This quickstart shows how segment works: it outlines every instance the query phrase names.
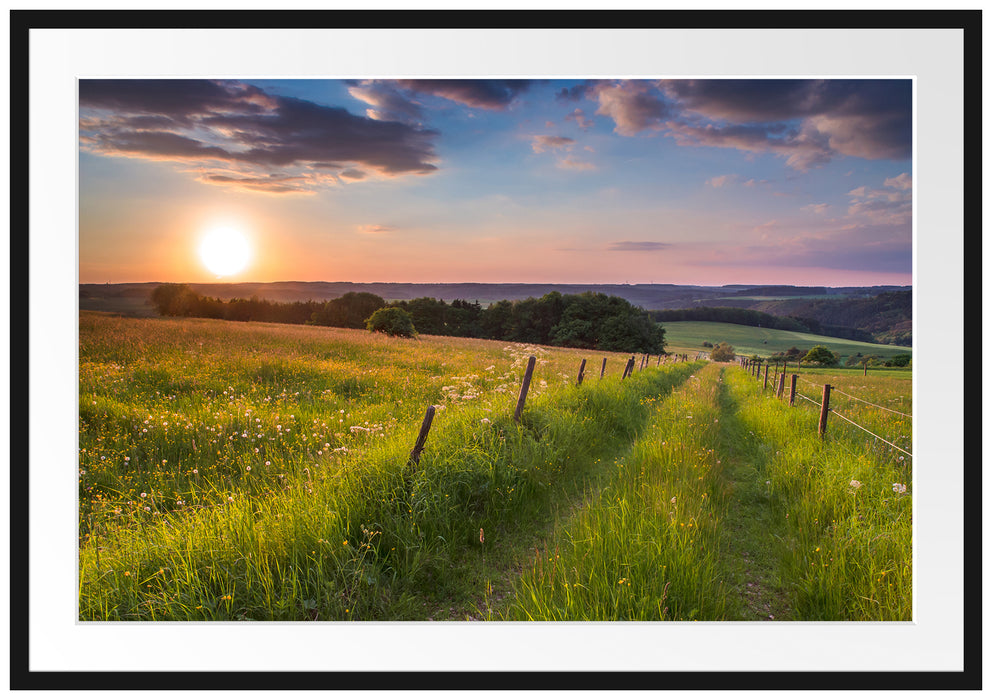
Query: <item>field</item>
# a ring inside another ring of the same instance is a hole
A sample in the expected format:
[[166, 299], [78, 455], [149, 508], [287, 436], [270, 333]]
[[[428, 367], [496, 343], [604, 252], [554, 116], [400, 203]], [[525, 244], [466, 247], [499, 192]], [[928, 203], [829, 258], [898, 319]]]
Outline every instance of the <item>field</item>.
[[[409, 341], [342, 329], [166, 319], [127, 319], [83, 311], [80, 316], [79, 618], [86, 620], [905, 620], [912, 616], [912, 459], [911, 398], [910, 377], [803, 371], [800, 392], [814, 399], [823, 382], [845, 392], [830, 401], [841, 414], [899, 447], [866, 436], [864, 430], [832, 416], [825, 439], [816, 434], [817, 409], [803, 398], [792, 408], [735, 364], [650, 360], [625, 380], [620, 377], [627, 355], [428, 336]], [[527, 357], [536, 356], [537, 366], [520, 423], [512, 417]], [[428, 405], [438, 407], [419, 465], [408, 459]], [[575, 385], [580, 360], [588, 360], [583, 384]]]
[[739, 355], [756, 354], [765, 357], [777, 352], [783, 352], [794, 346], [807, 350], [815, 345], [824, 345], [832, 351], [840, 353], [843, 361], [848, 356], [860, 352], [865, 355], [871, 354], [886, 358], [899, 354], [912, 352], [912, 348], [908, 347], [868, 343], [812, 334], [723, 323], [687, 321], [664, 322], [666, 345], [694, 353], [708, 349], [702, 346], [703, 341], [715, 344], [726, 342], [733, 346]]

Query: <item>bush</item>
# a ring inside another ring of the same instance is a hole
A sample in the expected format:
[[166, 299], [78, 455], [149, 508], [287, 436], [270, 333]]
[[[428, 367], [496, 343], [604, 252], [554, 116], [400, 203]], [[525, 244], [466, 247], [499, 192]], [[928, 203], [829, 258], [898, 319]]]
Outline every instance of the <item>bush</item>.
[[898, 354], [893, 356], [884, 362], [886, 367], [906, 367], [911, 365], [912, 355], [907, 353], [908, 354]]
[[724, 362], [725, 361], [732, 361], [735, 357], [735, 350], [732, 346], [725, 342], [720, 342], [710, 353], [710, 359], [714, 361]]
[[376, 310], [366, 321], [366, 327], [369, 331], [385, 333], [392, 336], [407, 337], [411, 338], [417, 335], [411, 315], [399, 307], [388, 307]]
[[838, 357], [825, 346], [821, 345], [817, 345], [810, 349], [802, 359], [802, 363], [811, 363], [818, 364], [822, 366], [836, 366], [838, 363]]

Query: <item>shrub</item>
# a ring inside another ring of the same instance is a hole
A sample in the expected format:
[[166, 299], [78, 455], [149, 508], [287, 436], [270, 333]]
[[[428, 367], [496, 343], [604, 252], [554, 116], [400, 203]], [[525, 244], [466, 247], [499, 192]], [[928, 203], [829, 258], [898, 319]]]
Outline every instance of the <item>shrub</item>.
[[912, 355], [907, 353], [908, 354], [898, 354], [893, 356], [886, 361], [885, 362], [885, 366], [890, 367], [906, 367], [911, 365]]
[[732, 346], [725, 342], [720, 342], [710, 353], [710, 359], [714, 361], [724, 362], [725, 361], [732, 361], [735, 357], [735, 350]]
[[385, 333], [392, 336], [409, 337], [415, 337], [417, 333], [410, 314], [399, 307], [388, 307], [376, 310], [366, 321], [366, 327], [369, 331]]
[[814, 363], [823, 366], [834, 366], [838, 364], [838, 357], [825, 346], [821, 345], [817, 345], [810, 349], [802, 359], [803, 363]]

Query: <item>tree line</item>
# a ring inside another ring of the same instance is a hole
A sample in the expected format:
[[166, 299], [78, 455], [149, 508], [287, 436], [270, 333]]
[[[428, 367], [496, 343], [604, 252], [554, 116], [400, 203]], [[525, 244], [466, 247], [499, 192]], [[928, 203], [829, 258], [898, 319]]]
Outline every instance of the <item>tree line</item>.
[[622, 298], [594, 292], [566, 295], [556, 291], [540, 297], [514, 301], [501, 300], [485, 307], [476, 302], [457, 299], [450, 303], [429, 297], [387, 303], [382, 297], [366, 292], [350, 292], [333, 300], [283, 303], [251, 298], [225, 301], [200, 295], [185, 284], [162, 284], [152, 292], [151, 300], [160, 315], [214, 318], [241, 321], [260, 321], [354, 328], [366, 328], [370, 318], [380, 309], [397, 308], [408, 314], [416, 333], [489, 339], [609, 351], [661, 354], [664, 350], [664, 329], [648, 313]]

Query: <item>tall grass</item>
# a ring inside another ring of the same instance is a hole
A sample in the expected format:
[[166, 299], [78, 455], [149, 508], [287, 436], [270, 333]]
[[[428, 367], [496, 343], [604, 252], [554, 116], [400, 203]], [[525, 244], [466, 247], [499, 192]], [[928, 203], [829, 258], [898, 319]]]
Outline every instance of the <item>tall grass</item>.
[[816, 429], [817, 413], [801, 406], [793, 408], [761, 391], [761, 384], [735, 369], [728, 371], [728, 384], [739, 405], [738, 416], [744, 427], [757, 436], [765, 458], [773, 515], [785, 533], [779, 545], [783, 579], [790, 582], [789, 593], [797, 620], [909, 620], [912, 614], [912, 461], [890, 447], [881, 448], [868, 436], [831, 417], [825, 438], [819, 438]]
[[[912, 603], [912, 459], [831, 415], [826, 440], [816, 436], [816, 408], [804, 401], [792, 409], [739, 368], [699, 363], [668, 364], [619, 379], [627, 356], [607, 353], [607, 375], [598, 379], [602, 353], [453, 338], [390, 339], [361, 331], [196, 320], [124, 319], [83, 312], [80, 319], [79, 615], [82, 620], [414, 620], [477, 617], [524, 620], [671, 620], [768, 619], [841, 620], [909, 620]], [[828, 383], [875, 406], [834, 394], [831, 402], [840, 412], [911, 451], [911, 419], [911, 399], [908, 378], [802, 371], [804, 382]], [[511, 419], [526, 360], [533, 353], [539, 360], [522, 420]], [[419, 465], [407, 463], [426, 405], [439, 407]], [[591, 360], [580, 388], [574, 375], [582, 358]]]
[[[686, 365], [636, 374], [622, 382], [615, 373], [574, 387], [575, 354], [506, 344], [392, 341], [359, 333], [326, 333], [326, 329], [258, 328], [252, 333], [213, 324], [87, 318], [81, 340], [81, 477], [80, 618], [88, 620], [173, 620], [424, 619], [445, 601], [465, 596], [466, 584], [482, 595], [484, 588], [471, 564], [546, 510], [551, 499], [596, 477], [597, 465], [630, 443], [650, 411], [641, 400], [667, 391], [690, 373]], [[520, 425], [510, 419], [517, 381], [528, 353], [537, 353], [542, 361]], [[406, 464], [424, 407], [430, 400], [442, 405], [418, 467]], [[134, 339], [128, 346], [105, 342], [115, 332]]]
[[555, 537], [543, 551], [535, 551], [533, 564], [520, 579], [506, 618], [521, 620], [669, 620], [720, 619], [724, 616], [726, 594], [717, 583], [719, 512], [723, 483], [720, 466], [711, 447], [719, 422], [716, 400], [720, 370], [717, 366], [692, 364], [695, 374], [676, 392], [655, 404], [649, 426], [639, 437], [630, 455], [613, 462], [609, 482], [591, 496], [580, 511], [560, 524]]

